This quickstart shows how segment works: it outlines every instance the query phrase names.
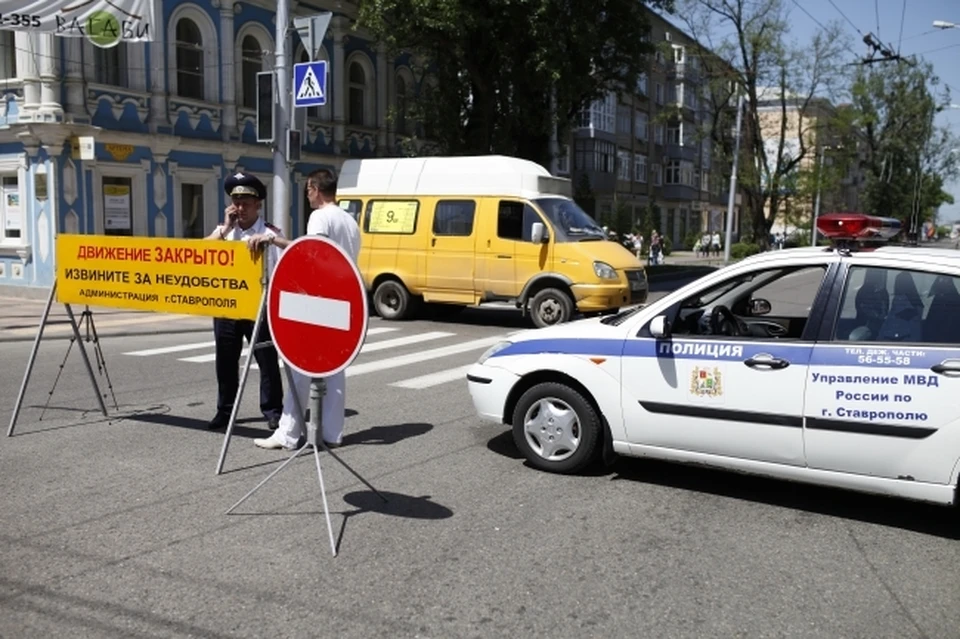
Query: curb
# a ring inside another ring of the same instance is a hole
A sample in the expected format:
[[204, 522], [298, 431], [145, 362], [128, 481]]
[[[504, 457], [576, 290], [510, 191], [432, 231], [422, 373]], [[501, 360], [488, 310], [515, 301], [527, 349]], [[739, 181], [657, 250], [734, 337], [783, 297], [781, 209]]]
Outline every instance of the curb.
[[[212, 334], [212, 327], [201, 327], [165, 328], [116, 330], [98, 331], [98, 336], [101, 341], [110, 338], [168, 334], [182, 334], [206, 332]], [[30, 335], [19, 335], [7, 337], [0, 334], [0, 343], [12, 343], [33, 342], [36, 337], [36, 332]], [[73, 335], [72, 331], [54, 335], [45, 332], [41, 342], [56, 340], [65, 341], [71, 339]]]

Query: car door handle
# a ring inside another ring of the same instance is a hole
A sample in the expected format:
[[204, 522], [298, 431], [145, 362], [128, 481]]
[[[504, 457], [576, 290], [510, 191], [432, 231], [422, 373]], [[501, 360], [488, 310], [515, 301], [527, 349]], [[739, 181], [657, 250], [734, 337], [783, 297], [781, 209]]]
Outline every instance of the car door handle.
[[949, 360], [945, 360], [938, 364], [932, 366], [930, 370], [936, 373], [949, 377], [960, 377], [960, 360], [951, 359]]
[[436, 238], [432, 238], [431, 242], [431, 246], [436, 246], [436, 242], [437, 242]]
[[791, 363], [786, 360], [777, 358], [767, 354], [758, 354], [758, 355], [750, 358], [744, 361], [745, 365], [752, 368], [757, 368], [773, 370], [780, 370], [789, 366]]
[[501, 254], [497, 255], [498, 260], [499, 259], [510, 259], [513, 257], [510, 255], [506, 255]]

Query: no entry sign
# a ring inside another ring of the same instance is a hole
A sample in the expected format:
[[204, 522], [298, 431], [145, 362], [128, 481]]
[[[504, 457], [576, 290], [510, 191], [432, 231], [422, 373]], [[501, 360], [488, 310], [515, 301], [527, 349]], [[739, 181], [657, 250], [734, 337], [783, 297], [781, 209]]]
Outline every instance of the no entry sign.
[[281, 254], [268, 287], [268, 320], [273, 342], [283, 360], [295, 370], [309, 377], [326, 377], [344, 370], [359, 353], [366, 333], [368, 317], [367, 294], [359, 271], [345, 251], [328, 239], [316, 236], [304, 236], [291, 243]]

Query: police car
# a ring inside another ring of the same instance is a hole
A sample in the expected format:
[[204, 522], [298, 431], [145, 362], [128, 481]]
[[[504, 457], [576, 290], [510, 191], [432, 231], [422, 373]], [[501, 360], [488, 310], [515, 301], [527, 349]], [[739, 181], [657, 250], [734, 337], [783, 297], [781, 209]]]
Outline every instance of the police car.
[[899, 221], [865, 215], [833, 213], [820, 217], [817, 228], [833, 241], [830, 248], [805, 248], [762, 253], [717, 271], [649, 305], [626, 309], [615, 315], [515, 334], [490, 348], [468, 372], [468, 385], [477, 413], [484, 419], [512, 425], [514, 440], [531, 465], [544, 471], [575, 473], [602, 456], [608, 461], [615, 453], [697, 464], [943, 504], [955, 503], [960, 465], [960, 252], [888, 245], [884, 241], [899, 233]]

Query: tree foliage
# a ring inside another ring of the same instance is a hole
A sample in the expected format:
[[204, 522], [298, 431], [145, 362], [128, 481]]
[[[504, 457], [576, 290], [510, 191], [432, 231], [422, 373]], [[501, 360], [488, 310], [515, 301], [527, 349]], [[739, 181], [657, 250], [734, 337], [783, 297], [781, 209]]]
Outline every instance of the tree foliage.
[[958, 146], [948, 130], [934, 126], [935, 115], [950, 104], [950, 98], [948, 90], [938, 97], [936, 93], [939, 81], [929, 63], [900, 61], [875, 65], [858, 71], [852, 88], [853, 102], [856, 112], [856, 126], [862, 134], [866, 155], [864, 165], [866, 176], [864, 199], [869, 213], [901, 219], [909, 230], [916, 231], [923, 222], [932, 219], [937, 208], [943, 203], [952, 203], [953, 198], [943, 190], [943, 184], [957, 175], [957, 164], [952, 150]]
[[[413, 65], [420, 91], [414, 112], [427, 128], [425, 137], [432, 138], [444, 154], [501, 153], [526, 158], [549, 166], [551, 134], [555, 129], [562, 139], [581, 108], [615, 86], [634, 87], [637, 76], [645, 67], [645, 56], [653, 50], [642, 37], [649, 29], [643, 2], [636, 0], [361, 0], [358, 24], [396, 52], [410, 52], [422, 63]], [[647, 4], [669, 8], [673, 0], [646, 0]], [[553, 99], [556, 107], [556, 123], [551, 116]]]
[[795, 196], [804, 181], [802, 173], [811, 171], [817, 136], [830, 122], [823, 109], [824, 100], [841, 87], [844, 41], [839, 25], [833, 23], [815, 33], [810, 42], [800, 44], [789, 40], [789, 14], [783, 0], [683, 0], [679, 10], [693, 36], [716, 54], [704, 57], [709, 103], [707, 133], [715, 143], [716, 159], [729, 173], [734, 147], [732, 132], [738, 89], [744, 96], [743, 123], [737, 188], [744, 194], [744, 209], [757, 241], [765, 245], [772, 225], [786, 200]]

